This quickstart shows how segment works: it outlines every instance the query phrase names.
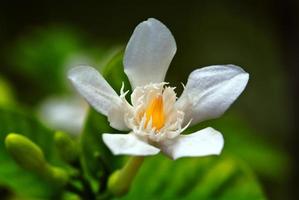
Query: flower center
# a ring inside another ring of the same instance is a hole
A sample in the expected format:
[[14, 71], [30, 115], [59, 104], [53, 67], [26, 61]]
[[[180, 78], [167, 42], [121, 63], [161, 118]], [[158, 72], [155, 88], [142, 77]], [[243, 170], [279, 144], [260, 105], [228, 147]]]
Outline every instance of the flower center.
[[146, 117], [146, 121], [145, 126], [146, 127], [149, 121], [152, 120], [152, 127], [156, 128], [156, 130], [157, 130], [161, 129], [164, 125], [165, 121], [164, 111], [163, 104], [163, 99], [162, 95], [158, 95], [158, 96], [154, 98], [146, 109], [145, 113]]
[[[129, 106], [127, 101], [126, 103], [128, 107], [126, 115], [124, 118], [126, 125], [131, 129], [134, 134], [143, 138], [147, 141], [158, 142], [172, 138], [177, 137], [183, 130], [184, 132], [185, 127], [182, 127], [184, 120], [184, 112], [176, 108], [176, 94], [173, 87], [166, 86], [167, 83], [161, 82], [163, 83], [158, 83], [150, 84], [140, 87], [136, 87], [132, 93], [131, 98], [132, 106]], [[121, 91], [121, 94], [124, 98], [125, 93]]]

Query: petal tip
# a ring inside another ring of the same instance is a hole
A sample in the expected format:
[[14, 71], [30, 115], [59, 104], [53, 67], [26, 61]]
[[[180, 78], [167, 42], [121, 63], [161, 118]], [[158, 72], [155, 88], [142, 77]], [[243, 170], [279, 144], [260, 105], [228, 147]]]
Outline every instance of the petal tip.
[[174, 160], [184, 157], [198, 157], [214, 155], [220, 155], [224, 146], [224, 140], [222, 134], [218, 131], [210, 127], [204, 129], [189, 135], [181, 136], [181, 140], [174, 143], [170, 146], [166, 147], [164, 153], [169, 157]]
[[248, 81], [249, 77], [249, 73], [245, 71], [242, 67], [232, 64], [229, 64], [225, 66], [232, 68], [233, 68], [238, 71], [239, 71], [239, 74], [244, 76], [246, 78], [244, 79]]
[[224, 146], [224, 138], [222, 134], [218, 131], [215, 129], [211, 127], [206, 128], [211, 132], [211, 134], [214, 138], [214, 145], [218, 147], [219, 148], [216, 148], [214, 153], [210, 154], [213, 155], [220, 155]]
[[164, 80], [167, 70], [176, 51], [176, 43], [174, 38], [172, 34], [168, 28], [164, 24], [158, 20], [153, 18], [150, 18], [138, 24], [134, 30], [132, 35], [126, 47], [123, 60], [124, 70], [130, 81], [132, 87], [142, 86], [147, 84], [151, 82], [156, 83], [162, 82]]
[[157, 25], [162, 26], [168, 29], [165, 24], [164, 24], [159, 20], [155, 18], [149, 18], [145, 21], [143, 22], [145, 22], [149, 25]]
[[95, 70], [94, 68], [89, 66], [83, 65], [80, 65], [76, 66], [68, 70], [67, 75], [68, 79], [73, 80], [77, 77], [78, 77], [78, 75], [87, 70]]

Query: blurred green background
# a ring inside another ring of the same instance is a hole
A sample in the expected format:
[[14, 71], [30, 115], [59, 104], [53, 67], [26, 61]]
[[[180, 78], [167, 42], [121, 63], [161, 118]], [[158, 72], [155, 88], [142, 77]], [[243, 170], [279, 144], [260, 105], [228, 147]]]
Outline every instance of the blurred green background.
[[[25, 132], [37, 142], [41, 140], [39, 134], [50, 133], [53, 127], [44, 123], [40, 113], [42, 102], [49, 98], [66, 98], [75, 94], [66, 78], [67, 69], [78, 64], [89, 64], [105, 72], [108, 66], [120, 65], [123, 50], [136, 25], [150, 17], [158, 18], [170, 29], [176, 39], [178, 50], [165, 79], [177, 88], [178, 93], [182, 91], [181, 82], [185, 83], [190, 72], [197, 68], [214, 64], [235, 64], [243, 67], [250, 75], [249, 83], [245, 91], [222, 118], [203, 123], [188, 131], [201, 127], [212, 126], [223, 133], [225, 140], [224, 154], [219, 157], [191, 159], [182, 159], [174, 162], [160, 156], [148, 160], [138, 176], [134, 188], [125, 199], [137, 199], [141, 194], [148, 197], [200, 199], [296, 199], [299, 195], [298, 187], [299, 183], [299, 156], [297, 146], [299, 141], [296, 111], [299, 111], [298, 101], [299, 45], [299, 2], [290, 0], [282, 1], [237, 1], [233, 0], [225, 1], [128, 1], [124, 2], [104, 1], [57, 2], [47, 1], [1, 2], [0, 12], [0, 152], [0, 198], [6, 199], [13, 194], [40, 199], [47, 193], [53, 198], [51, 189], [44, 189], [41, 182], [31, 186], [42, 188], [30, 191], [21, 188], [29, 183], [37, 183], [38, 178], [19, 169], [10, 168], [14, 165], [4, 150], [3, 139], [8, 132]], [[122, 75], [107, 72], [107, 78], [119, 92]], [[43, 148], [51, 145], [49, 140], [39, 143]], [[43, 132], [44, 126], [50, 126]], [[25, 177], [22, 182], [20, 175]]]

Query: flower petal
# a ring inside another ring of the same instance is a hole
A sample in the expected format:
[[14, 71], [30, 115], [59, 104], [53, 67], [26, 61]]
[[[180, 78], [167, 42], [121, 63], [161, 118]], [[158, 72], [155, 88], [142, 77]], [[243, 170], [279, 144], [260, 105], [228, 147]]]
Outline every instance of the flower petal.
[[107, 116], [111, 126], [119, 130], [128, 130], [123, 121], [123, 118], [119, 117], [109, 116], [115, 112], [111, 112], [117, 110], [120, 112], [118, 113], [123, 113], [122, 100], [97, 70], [91, 67], [87, 66], [79, 66], [69, 70], [68, 77], [79, 93], [99, 112]]
[[102, 137], [104, 142], [112, 152], [115, 155], [124, 155], [143, 156], [154, 155], [159, 153], [160, 151], [159, 149], [137, 138], [133, 133], [127, 134], [109, 134], [105, 133]]
[[184, 91], [179, 99], [176, 104], [177, 108], [185, 111], [185, 123], [189, 122], [192, 118], [192, 125], [202, 121], [210, 119], [216, 118], [223, 114], [242, 92], [247, 84], [249, 78], [249, 74], [245, 72], [242, 68], [234, 65], [215, 65], [198, 69], [192, 72], [189, 77], [187, 84]]
[[176, 51], [176, 44], [174, 39], [171, 33], [167, 27], [159, 21], [155, 19], [151, 18], [139, 24], [135, 29], [128, 43], [125, 51], [124, 62], [125, 73], [126, 73], [130, 81], [132, 88], [139, 86], [143, 86], [150, 83], [158, 83], [163, 82], [168, 68], [171, 61]]
[[177, 159], [181, 157], [192, 157], [212, 155], [219, 155], [223, 147], [224, 143], [223, 137], [221, 133], [212, 128], [209, 127], [204, 129], [188, 135], [179, 135], [176, 139], [165, 142], [162, 144], [161, 148], [164, 153], [173, 159]]

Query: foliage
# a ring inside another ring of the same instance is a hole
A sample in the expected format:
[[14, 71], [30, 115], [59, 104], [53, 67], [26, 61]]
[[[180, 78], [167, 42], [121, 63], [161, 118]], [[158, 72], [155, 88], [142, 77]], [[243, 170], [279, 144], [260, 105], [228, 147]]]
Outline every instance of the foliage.
[[1, 153], [0, 160], [0, 180], [1, 184], [15, 192], [21, 195], [37, 198], [48, 198], [53, 197], [55, 190], [54, 186], [41, 179], [37, 176], [28, 172], [17, 165], [14, 161], [8, 154], [5, 148], [4, 144], [4, 140], [7, 134], [11, 132], [15, 132], [20, 133], [29, 138], [37, 144], [42, 149], [44, 153], [46, 158], [51, 161], [55, 161], [55, 158], [53, 146], [53, 137], [52, 132], [44, 127], [34, 118], [28, 114], [17, 111], [7, 110], [1, 107], [0, 112], [0, 119], [1, 123], [0, 128], [0, 155]]

